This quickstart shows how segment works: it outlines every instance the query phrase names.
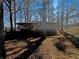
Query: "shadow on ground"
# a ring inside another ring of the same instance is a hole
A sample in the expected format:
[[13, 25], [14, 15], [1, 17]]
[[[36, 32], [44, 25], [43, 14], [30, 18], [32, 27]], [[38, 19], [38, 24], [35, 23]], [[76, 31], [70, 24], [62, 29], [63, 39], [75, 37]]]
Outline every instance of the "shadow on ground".
[[[10, 32], [6, 32], [5, 38], [6, 42], [8, 40], [15, 40], [13, 39], [20, 40], [26, 40], [27, 44], [28, 43], [28, 47], [25, 48], [27, 49], [29, 49], [14, 59], [27, 59], [36, 49], [40, 46], [42, 41], [46, 39], [45, 34], [40, 31], [34, 31], [26, 30], [22, 30], [20, 31], [16, 31]], [[40, 37], [40, 39], [37, 39], [35, 42], [27, 42], [28, 37], [29, 38], [37, 38]], [[53, 35], [56, 35], [56, 32], [52, 32], [52, 35], [51, 32], [46, 33], [49, 34], [47, 33], [51, 34], [47, 36]]]
[[14, 59], [27, 59], [36, 49], [40, 46], [42, 41], [46, 39], [46, 37], [45, 36], [41, 36], [41, 38], [35, 42], [33, 42], [35, 43], [31, 45], [27, 48], [29, 49]]
[[[31, 37], [38, 38], [36, 37], [41, 37], [42, 35], [46, 35], [41, 31], [37, 31], [25, 30], [21, 30], [19, 31], [7, 32], [5, 34], [5, 40], [14, 40], [12, 39], [24, 40]], [[58, 34], [54, 31], [50, 32], [49, 30], [47, 33], [47, 36], [55, 35]]]

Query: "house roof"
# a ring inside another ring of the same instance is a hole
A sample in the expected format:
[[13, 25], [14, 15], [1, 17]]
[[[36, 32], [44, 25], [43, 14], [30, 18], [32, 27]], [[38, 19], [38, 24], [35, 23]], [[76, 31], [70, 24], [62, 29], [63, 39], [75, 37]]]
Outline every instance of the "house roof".
[[27, 24], [25, 25], [30, 24], [38, 24], [35, 22], [25, 22], [27, 23], [23, 22], [21, 23], [17, 23], [15, 24], [20, 25]]
[[[40, 21], [38, 22], [28, 22], [16, 23], [18, 25], [25, 25], [30, 24], [34, 24], [43, 23]], [[51, 22], [45, 22], [47, 23], [51, 23], [55, 24], [57, 23]]]

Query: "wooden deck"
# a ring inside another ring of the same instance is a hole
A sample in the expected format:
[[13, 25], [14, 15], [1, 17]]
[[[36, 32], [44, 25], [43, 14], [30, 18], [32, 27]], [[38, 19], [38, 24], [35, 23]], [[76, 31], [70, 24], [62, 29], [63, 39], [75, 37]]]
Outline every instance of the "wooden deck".
[[[6, 59], [13, 59], [18, 58], [22, 56], [22, 57], [26, 55], [22, 55], [24, 52], [27, 53], [27, 57], [26, 58], [31, 55], [32, 52], [35, 52], [33, 51], [39, 47], [41, 42], [43, 41], [41, 37], [37, 38], [29, 38], [26, 40], [21, 41], [23, 40], [10, 40], [5, 42], [6, 53], [7, 55]], [[30, 45], [30, 46], [29, 47], [29, 45]], [[33, 50], [32, 51], [32, 49], [33, 49]]]

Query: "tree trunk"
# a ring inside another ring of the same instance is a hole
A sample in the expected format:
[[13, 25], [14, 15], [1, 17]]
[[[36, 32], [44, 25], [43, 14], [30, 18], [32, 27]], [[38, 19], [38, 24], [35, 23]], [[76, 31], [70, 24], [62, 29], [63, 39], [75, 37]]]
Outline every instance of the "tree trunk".
[[10, 2], [10, 7], [9, 5], [10, 9], [9, 7], [10, 17], [10, 24], [11, 28], [10, 31], [13, 32], [13, 25], [12, 21], [13, 23], [12, 18], [11, 7], [11, 0]]
[[59, 0], [58, 1], [58, 13], [57, 22], [57, 26], [59, 29], [59, 24], [60, 26], [59, 21]]
[[61, 18], [61, 29], [63, 32], [64, 23], [63, 25], [64, 17], [64, 0], [62, 0], [62, 7]]
[[68, 26], [69, 16], [68, 18], [69, 14], [69, 1], [67, 4], [66, 15], [65, 24], [65, 28], [69, 27]]
[[43, 25], [45, 29], [44, 32], [45, 36], [46, 34], [46, 2], [48, 1], [43, 0], [43, 11], [42, 15], [43, 19], [42, 17], [43, 21], [42, 19], [43, 22], [41, 22], [45, 25]]
[[16, 30], [16, 5], [15, 1], [17, 0], [14, 0], [14, 18], [15, 28]]
[[6, 55], [5, 46], [4, 33], [4, 29], [3, 25], [4, 27], [3, 22], [3, 2], [0, 1], [0, 51], [1, 49], [0, 53], [1, 55], [0, 56], [2, 56], [2, 59], [5, 59]]
[[20, 23], [22, 23], [22, 10], [20, 10]]

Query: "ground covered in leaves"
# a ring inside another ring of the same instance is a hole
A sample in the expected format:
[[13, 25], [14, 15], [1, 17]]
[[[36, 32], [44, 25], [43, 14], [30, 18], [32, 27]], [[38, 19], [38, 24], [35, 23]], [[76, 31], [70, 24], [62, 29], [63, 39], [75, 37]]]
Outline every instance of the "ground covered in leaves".
[[67, 46], [66, 49], [66, 53], [63, 52], [58, 50], [55, 46], [55, 44], [58, 40], [57, 37], [63, 37], [61, 36], [51, 36], [53, 37], [49, 37], [44, 41], [43, 41], [40, 47], [27, 59], [79, 59], [79, 49], [75, 48], [73, 44], [67, 40], [64, 42]]
[[[63, 36], [64, 35], [59, 34], [59, 35], [47, 37], [41, 44], [34, 52], [35, 53], [33, 53], [27, 58], [30, 59], [79, 59], [79, 49], [77, 48], [75, 48], [75, 47], [68, 39]], [[16, 57], [28, 49], [26, 48], [27, 44], [25, 41], [18, 41], [14, 40], [16, 41], [6, 41], [5, 44], [7, 52], [7, 59], [14, 59], [14, 57]], [[58, 50], [56, 46], [55, 47], [55, 42], [56, 44], [59, 40], [60, 37], [63, 41], [64, 39], [64, 42], [62, 42], [66, 45], [65, 48], [66, 46], [65, 53], [62, 51]], [[78, 36], [79, 34], [79, 30], [78, 32], [79, 27], [73, 27], [75, 28], [72, 27], [67, 29], [66, 28], [66, 32], [68, 32], [73, 33], [73, 34]]]

